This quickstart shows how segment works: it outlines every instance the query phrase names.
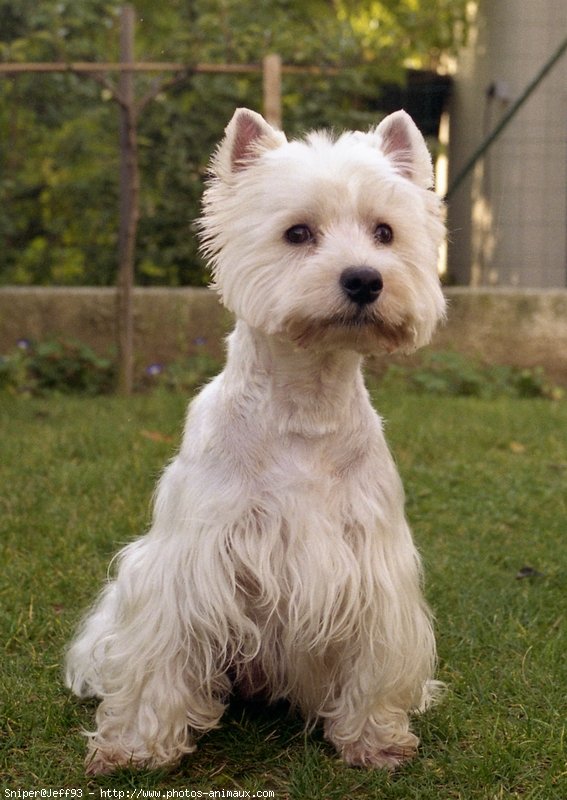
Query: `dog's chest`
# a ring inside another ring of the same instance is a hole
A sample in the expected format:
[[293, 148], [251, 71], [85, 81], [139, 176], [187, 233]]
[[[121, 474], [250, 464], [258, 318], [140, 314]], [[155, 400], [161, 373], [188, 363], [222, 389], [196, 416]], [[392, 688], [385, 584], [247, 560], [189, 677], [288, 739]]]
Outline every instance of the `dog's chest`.
[[304, 513], [314, 510], [330, 515], [334, 514], [336, 507], [347, 503], [352, 490], [361, 474], [370, 471], [370, 451], [358, 448], [343, 440], [332, 440], [328, 437], [323, 437], [319, 440], [309, 439], [293, 435], [284, 436], [281, 446], [272, 447], [263, 472], [257, 476], [259, 487], [262, 492], [279, 496], [283, 504], [288, 503], [292, 506], [304, 506]]
[[[373, 592], [371, 570], [367, 567], [375, 538], [380, 535], [377, 514], [377, 500], [361, 473], [368, 470], [368, 456], [342, 453], [322, 442], [290, 441], [274, 456], [252, 493], [249, 506], [232, 539], [232, 556], [244, 614], [257, 624], [274, 647], [284, 641], [290, 653], [327, 653], [333, 642], [352, 636], [361, 605]], [[361, 486], [365, 496], [362, 502], [360, 494]]]

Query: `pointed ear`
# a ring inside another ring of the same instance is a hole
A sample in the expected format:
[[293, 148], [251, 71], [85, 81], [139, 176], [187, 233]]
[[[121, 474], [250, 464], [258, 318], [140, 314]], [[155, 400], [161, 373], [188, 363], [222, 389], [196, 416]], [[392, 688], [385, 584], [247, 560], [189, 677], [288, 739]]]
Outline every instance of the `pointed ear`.
[[434, 180], [433, 169], [430, 155], [422, 135], [409, 115], [401, 110], [389, 115], [382, 120], [375, 130], [381, 141], [381, 150], [392, 163], [397, 172], [424, 188], [432, 188]]
[[247, 169], [260, 155], [265, 149], [275, 149], [287, 141], [285, 135], [268, 124], [260, 114], [245, 108], [239, 108], [235, 112], [225, 131], [225, 137], [220, 145], [213, 163], [213, 168], [219, 178], [228, 178], [231, 174]]

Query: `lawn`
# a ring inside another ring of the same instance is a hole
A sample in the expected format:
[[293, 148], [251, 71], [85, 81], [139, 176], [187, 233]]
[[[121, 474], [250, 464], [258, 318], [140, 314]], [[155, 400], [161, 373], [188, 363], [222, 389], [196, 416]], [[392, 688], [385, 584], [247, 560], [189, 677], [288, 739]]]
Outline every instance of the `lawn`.
[[449, 398], [397, 393], [390, 389], [375, 392], [377, 404], [387, 421], [387, 433], [406, 485], [408, 514], [426, 565], [428, 597], [436, 612], [441, 676], [449, 687], [443, 704], [414, 723], [423, 742], [417, 760], [392, 775], [344, 767], [318, 731], [305, 736], [301, 722], [282, 709], [234, 703], [222, 728], [205, 737], [198, 751], [171, 772], [120, 772], [112, 776], [84, 779], [82, 729], [92, 726], [94, 706], [69, 696], [61, 682], [62, 651], [81, 613], [103, 581], [111, 554], [147, 526], [154, 481], [179, 441], [185, 399], [160, 391], [130, 399], [53, 397], [27, 400], [0, 394], [0, 537], [2, 572], [0, 580], [0, 639], [3, 649], [0, 685], [3, 730], [0, 740], [0, 784], [4, 790], [82, 788], [84, 797], [114, 788], [113, 797], [144, 796], [144, 792], [176, 790], [188, 797], [215, 791], [272, 792], [276, 800], [343, 800], [350, 798], [417, 800], [485, 799], [560, 800], [567, 798], [567, 772], [564, 749], [567, 683], [567, 552], [567, 401]]

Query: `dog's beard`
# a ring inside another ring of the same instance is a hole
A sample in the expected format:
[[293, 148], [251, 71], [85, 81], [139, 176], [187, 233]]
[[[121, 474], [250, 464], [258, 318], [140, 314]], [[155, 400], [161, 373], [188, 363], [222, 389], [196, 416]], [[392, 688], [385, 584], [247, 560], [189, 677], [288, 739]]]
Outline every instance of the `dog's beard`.
[[415, 342], [415, 328], [408, 319], [397, 322], [390, 322], [376, 310], [363, 307], [352, 310], [339, 311], [326, 317], [316, 318], [299, 317], [289, 318], [285, 326], [285, 333], [296, 346], [303, 348], [314, 346], [343, 346], [366, 355], [381, 350], [392, 352], [400, 349], [404, 350], [413, 349]]

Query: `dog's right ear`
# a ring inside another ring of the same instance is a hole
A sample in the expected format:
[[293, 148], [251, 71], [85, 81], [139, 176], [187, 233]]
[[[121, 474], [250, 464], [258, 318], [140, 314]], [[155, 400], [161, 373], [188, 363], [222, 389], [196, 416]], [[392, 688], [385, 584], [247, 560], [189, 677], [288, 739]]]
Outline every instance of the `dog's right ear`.
[[285, 135], [268, 124], [260, 114], [245, 108], [239, 108], [235, 112], [225, 131], [225, 137], [219, 147], [214, 165], [215, 173], [221, 178], [228, 178], [231, 174], [244, 170], [254, 162], [264, 150], [277, 148], [287, 141]]
[[423, 137], [410, 116], [405, 111], [401, 110], [390, 114], [384, 118], [375, 130], [381, 140], [381, 149], [393, 165], [397, 172], [426, 189], [433, 187], [434, 176], [432, 164], [430, 155]]

